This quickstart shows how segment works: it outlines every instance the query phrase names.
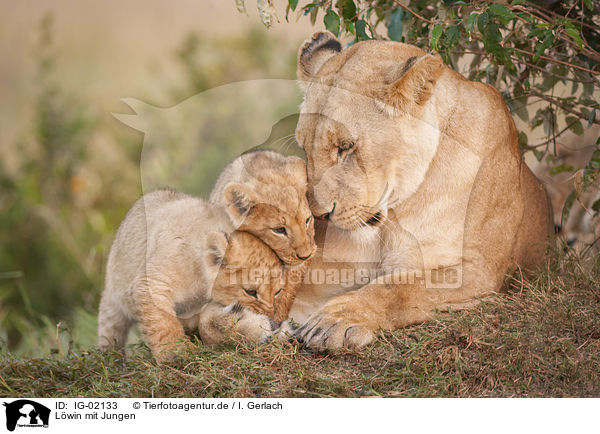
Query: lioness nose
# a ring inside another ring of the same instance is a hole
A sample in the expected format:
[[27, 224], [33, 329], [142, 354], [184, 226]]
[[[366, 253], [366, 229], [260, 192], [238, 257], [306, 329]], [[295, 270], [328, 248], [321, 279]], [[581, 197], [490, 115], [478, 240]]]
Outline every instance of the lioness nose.
[[334, 201], [332, 210], [329, 212], [316, 217], [322, 220], [325, 220], [330, 219], [333, 215], [333, 214], [335, 210], [336, 204]]

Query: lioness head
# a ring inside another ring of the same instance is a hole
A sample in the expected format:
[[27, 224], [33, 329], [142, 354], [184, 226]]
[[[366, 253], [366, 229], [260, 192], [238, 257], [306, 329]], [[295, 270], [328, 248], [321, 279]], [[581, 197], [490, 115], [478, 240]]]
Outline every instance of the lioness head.
[[295, 265], [310, 258], [315, 252], [313, 217], [309, 207], [306, 195], [306, 164], [298, 157], [287, 157], [281, 166], [261, 170], [257, 173], [251, 185], [236, 183], [229, 183], [224, 191], [224, 198], [228, 213], [232, 218], [237, 229], [251, 233], [268, 245], [285, 264]]
[[330, 32], [318, 32], [300, 48], [298, 58], [298, 77], [305, 94], [296, 131], [297, 141], [307, 154], [308, 193], [310, 206], [314, 214], [327, 216], [337, 227], [350, 231], [371, 230], [383, 223], [391, 206], [409, 197], [422, 182], [437, 148], [439, 137], [435, 107], [431, 102], [434, 85], [445, 68], [439, 56], [427, 54], [416, 47], [394, 42], [374, 41], [361, 42], [343, 50], [339, 42]]
[[254, 236], [246, 232], [235, 231], [228, 236], [220, 232], [212, 232], [207, 236], [206, 247], [206, 261], [209, 268], [216, 276], [213, 284], [211, 297], [215, 301], [224, 305], [237, 303], [250, 309], [257, 313], [266, 315], [277, 321], [281, 321], [287, 317], [288, 312], [282, 312], [277, 307], [278, 299], [282, 297], [282, 304], [287, 305], [284, 301], [284, 291], [283, 267], [281, 262], [271, 249]]

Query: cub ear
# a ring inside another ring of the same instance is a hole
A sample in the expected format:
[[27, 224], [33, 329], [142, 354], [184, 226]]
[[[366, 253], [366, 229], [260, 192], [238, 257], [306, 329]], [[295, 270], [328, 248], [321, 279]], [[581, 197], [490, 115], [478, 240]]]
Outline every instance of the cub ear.
[[298, 54], [298, 59], [297, 76], [301, 83], [316, 77], [323, 64], [333, 56], [340, 52], [342, 48], [341, 44], [331, 32], [325, 31], [314, 33], [311, 39], [306, 41], [300, 48]]
[[306, 184], [307, 178], [306, 163], [300, 158], [295, 156], [291, 156], [286, 158], [286, 170], [293, 175], [295, 179], [301, 181]]
[[251, 189], [244, 185], [236, 183], [229, 183], [224, 190], [224, 199], [227, 212], [235, 225], [238, 226], [242, 224], [245, 218], [253, 206], [256, 205], [256, 199], [254, 193]]
[[440, 56], [436, 54], [428, 54], [418, 57], [411, 57], [403, 64], [399, 65], [391, 74], [390, 85], [384, 98], [384, 102], [395, 109], [401, 112], [411, 112], [424, 104], [431, 97], [436, 82], [442, 73], [444, 66], [443, 62]]
[[207, 235], [206, 242], [206, 262], [209, 267], [218, 267], [224, 263], [226, 250], [228, 245], [228, 238], [226, 234], [222, 232], [211, 232]]

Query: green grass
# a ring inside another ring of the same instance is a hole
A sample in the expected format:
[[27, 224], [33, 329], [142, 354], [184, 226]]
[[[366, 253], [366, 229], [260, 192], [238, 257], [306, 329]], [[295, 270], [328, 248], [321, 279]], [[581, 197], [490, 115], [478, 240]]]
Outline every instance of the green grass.
[[272, 343], [260, 346], [239, 343], [221, 347], [199, 346], [168, 366], [157, 366], [144, 344], [130, 345], [126, 359], [115, 353], [104, 354], [95, 349], [54, 351], [54, 355], [42, 358], [20, 358], [6, 353], [0, 357], [0, 396], [75, 397], [347, 397], [374, 396], [397, 397], [477, 397], [484, 396], [579, 397], [600, 396], [600, 267], [586, 268], [575, 258], [567, 256], [550, 263], [546, 270], [529, 279], [510, 277], [502, 293], [472, 309], [443, 315], [437, 320], [390, 333], [383, 333], [377, 342], [360, 351], [311, 352], [296, 343]]

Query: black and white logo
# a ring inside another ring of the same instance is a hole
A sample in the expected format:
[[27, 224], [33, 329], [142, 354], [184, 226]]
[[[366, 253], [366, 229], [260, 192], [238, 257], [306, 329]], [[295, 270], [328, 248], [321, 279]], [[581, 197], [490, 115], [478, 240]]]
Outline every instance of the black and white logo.
[[10, 431], [14, 431], [16, 427], [25, 427], [29, 428], [40, 427], [48, 427], [51, 410], [43, 405], [31, 400], [23, 399], [8, 403], [4, 403], [6, 415], [6, 428]]

